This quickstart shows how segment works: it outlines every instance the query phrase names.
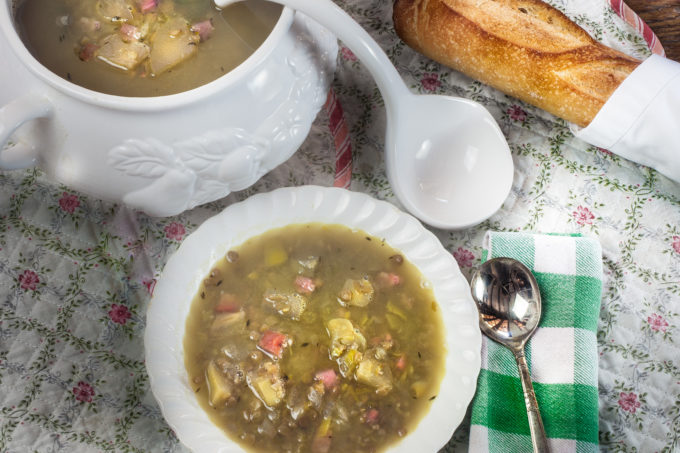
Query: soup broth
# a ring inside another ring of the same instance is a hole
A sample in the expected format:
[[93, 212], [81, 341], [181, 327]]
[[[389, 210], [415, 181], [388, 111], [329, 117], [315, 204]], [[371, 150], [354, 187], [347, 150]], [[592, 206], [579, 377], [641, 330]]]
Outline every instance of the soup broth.
[[443, 322], [433, 293], [419, 271], [397, 251], [379, 239], [343, 226], [311, 223], [271, 230], [230, 251], [203, 281], [188, 316], [184, 344], [185, 365], [198, 401], [215, 423], [246, 449], [259, 452], [373, 452], [382, 450], [413, 430], [437, 395], [443, 374], [445, 349]]
[[281, 6], [262, 0], [251, 0], [233, 5], [222, 11], [217, 10], [211, 0], [19, 0], [15, 15], [17, 30], [27, 48], [44, 66], [61, 77], [84, 87], [104, 93], [125, 96], [143, 97], [173, 94], [201, 86], [225, 74], [241, 63], [259, 47], [272, 30], [281, 13]]

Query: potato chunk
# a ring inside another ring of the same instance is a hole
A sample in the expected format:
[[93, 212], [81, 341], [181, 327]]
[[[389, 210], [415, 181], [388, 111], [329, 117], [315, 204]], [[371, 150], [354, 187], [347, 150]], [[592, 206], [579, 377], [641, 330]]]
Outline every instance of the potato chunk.
[[125, 0], [99, 0], [96, 5], [97, 14], [98, 13], [104, 18], [113, 21], [113, 22], [128, 21], [133, 19], [132, 8]]
[[355, 328], [350, 320], [343, 318], [336, 318], [329, 321], [327, 325], [327, 329], [331, 339], [331, 357], [336, 358], [340, 357], [345, 351], [352, 350], [356, 351], [365, 349], [366, 343], [365, 337], [361, 333], [358, 328]]
[[268, 303], [281, 315], [294, 320], [299, 320], [306, 308], [308, 302], [306, 297], [296, 292], [287, 292], [272, 290], [268, 290], [264, 295], [264, 300]]
[[172, 68], [178, 64], [184, 61], [196, 53], [198, 46], [199, 38], [198, 34], [191, 31], [189, 23], [184, 19], [180, 17], [173, 17], [159, 27], [153, 35], [151, 40], [152, 48], [150, 55], [150, 64], [151, 70], [154, 75], [160, 74]]
[[245, 318], [245, 311], [239, 311], [232, 313], [218, 313], [215, 317], [210, 328], [212, 334], [229, 333], [241, 331], [245, 328], [246, 319]]
[[281, 244], [274, 244], [265, 249], [265, 255], [264, 259], [266, 267], [273, 267], [278, 266], [284, 263], [288, 260], [288, 254], [285, 249]]
[[342, 305], [346, 305], [364, 307], [368, 305], [373, 299], [375, 291], [373, 286], [368, 278], [363, 278], [359, 279], [347, 279], [338, 295], [338, 299]]
[[366, 341], [359, 329], [352, 324], [350, 320], [343, 318], [336, 318], [329, 321], [327, 326], [328, 332], [331, 338], [330, 353], [331, 357], [335, 359], [340, 373], [344, 377], [350, 377], [358, 364], [362, 358], [362, 352], [366, 346]]
[[114, 34], [103, 38], [100, 46], [96, 53], [98, 59], [105, 62], [110, 65], [126, 71], [134, 69], [149, 56], [149, 48], [146, 44], [136, 41], [125, 42], [120, 35]]
[[363, 356], [362, 353], [354, 349], [350, 349], [335, 360], [338, 365], [338, 369], [341, 375], [346, 378], [350, 377], [361, 360]]
[[390, 367], [383, 362], [373, 358], [367, 353], [359, 364], [355, 374], [357, 381], [375, 388], [378, 395], [385, 395], [391, 391], [393, 385]]
[[206, 377], [208, 385], [209, 399], [210, 403], [214, 408], [225, 404], [232, 394], [232, 387], [230, 381], [221, 372], [213, 360], [208, 365], [206, 371]]
[[285, 397], [285, 385], [278, 364], [271, 362], [264, 362], [258, 369], [248, 374], [247, 379], [248, 385], [258, 399], [259, 399], [270, 409], [278, 406]]

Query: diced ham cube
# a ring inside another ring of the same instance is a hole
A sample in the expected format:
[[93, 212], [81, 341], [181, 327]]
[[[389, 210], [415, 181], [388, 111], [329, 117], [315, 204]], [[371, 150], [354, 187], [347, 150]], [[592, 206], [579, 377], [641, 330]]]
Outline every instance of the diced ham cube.
[[86, 62], [91, 60], [94, 56], [99, 47], [99, 46], [93, 43], [87, 43], [82, 46], [80, 50], [78, 55], [81, 60]]
[[101, 28], [101, 23], [99, 20], [89, 17], [81, 17], [78, 22], [77, 26], [81, 32], [87, 34], [91, 34], [100, 30]]
[[406, 359], [405, 355], [401, 355], [398, 359], [396, 363], [396, 367], [398, 370], [403, 371], [406, 367]]
[[364, 422], [370, 425], [372, 425], [378, 422], [379, 415], [379, 411], [374, 408], [370, 408], [366, 413], [364, 418]]
[[214, 29], [211, 18], [210, 19], [195, 23], [190, 27], [192, 32], [198, 33], [201, 41], [205, 41], [209, 38], [212, 33]]
[[241, 306], [236, 296], [230, 293], [225, 293], [220, 296], [219, 301], [215, 307], [214, 311], [217, 313], [231, 313], [235, 312], [239, 310]]
[[306, 294], [311, 294], [316, 288], [315, 282], [311, 278], [298, 275], [295, 279], [295, 285], [298, 292]]
[[127, 23], [123, 23], [120, 28], [119, 31], [123, 37], [124, 40], [129, 41], [133, 40], [136, 41], [140, 39], [141, 33], [138, 28], [134, 26]]
[[379, 272], [377, 276], [377, 282], [380, 287], [385, 288], [389, 288], [397, 286], [401, 283], [401, 278], [398, 274], [389, 272]]
[[334, 388], [338, 382], [338, 378], [335, 370], [331, 369], [321, 371], [317, 372], [314, 379], [321, 381], [324, 385], [327, 390]]
[[266, 331], [261, 338], [257, 346], [264, 351], [277, 358], [282, 358], [283, 349], [288, 338], [283, 334], [278, 332], [272, 331]]
[[142, 13], [146, 13], [153, 10], [157, 7], [158, 3], [158, 0], [141, 0], [140, 3], [140, 10]]

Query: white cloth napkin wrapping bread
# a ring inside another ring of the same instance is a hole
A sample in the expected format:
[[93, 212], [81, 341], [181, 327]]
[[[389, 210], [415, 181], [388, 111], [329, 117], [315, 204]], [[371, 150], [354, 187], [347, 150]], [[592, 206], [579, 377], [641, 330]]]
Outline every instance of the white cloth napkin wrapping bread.
[[572, 127], [574, 135], [588, 143], [610, 151], [627, 159], [653, 168], [674, 181], [680, 182], [680, 63], [653, 54], [636, 68], [615, 91], [588, 126], [584, 128]]

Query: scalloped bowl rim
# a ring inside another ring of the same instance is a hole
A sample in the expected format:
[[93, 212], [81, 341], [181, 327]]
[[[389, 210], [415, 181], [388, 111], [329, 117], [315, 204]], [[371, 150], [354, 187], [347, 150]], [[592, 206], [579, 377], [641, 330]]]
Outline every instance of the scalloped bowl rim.
[[188, 236], [168, 261], [157, 283], [147, 311], [147, 322], [144, 339], [146, 364], [152, 391], [167, 422], [184, 445], [194, 451], [227, 453], [244, 451], [240, 445], [230, 440], [222, 430], [213, 424], [200, 406], [189, 385], [183, 358], [183, 341], [186, 316], [200, 283], [219, 259], [223, 258], [228, 250], [268, 230], [290, 224], [315, 222], [346, 225], [385, 240], [414, 264], [432, 285], [444, 323], [446, 344], [445, 371], [437, 398], [413, 431], [386, 450], [390, 452], [437, 451], [446, 444], [464, 417], [475, 391], [481, 363], [481, 333], [478, 326], [478, 314], [466, 280], [451, 253], [447, 252], [438, 239], [417, 220], [389, 203], [377, 200], [367, 195], [338, 188], [303, 186], [281, 189], [254, 195], [243, 201], [229, 206], [219, 214], [207, 220], [194, 232]]

